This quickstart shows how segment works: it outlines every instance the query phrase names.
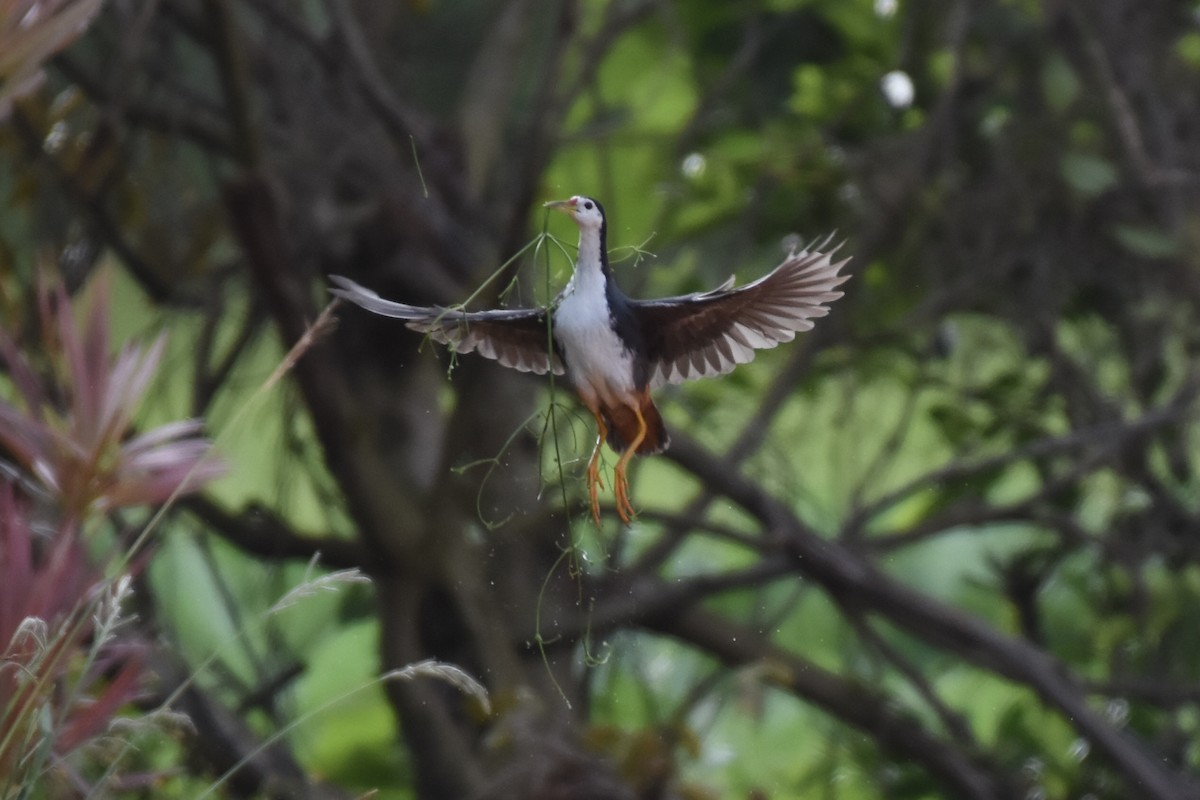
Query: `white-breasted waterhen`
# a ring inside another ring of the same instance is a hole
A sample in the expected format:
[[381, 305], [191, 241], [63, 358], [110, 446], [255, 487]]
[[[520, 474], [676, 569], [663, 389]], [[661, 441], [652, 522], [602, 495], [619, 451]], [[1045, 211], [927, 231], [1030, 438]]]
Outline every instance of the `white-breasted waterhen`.
[[794, 252], [766, 276], [736, 289], [732, 278], [714, 290], [654, 300], [633, 300], [620, 291], [611, 273], [606, 250], [606, 219], [601, 203], [584, 195], [545, 204], [572, 217], [581, 230], [573, 278], [548, 308], [465, 311], [392, 302], [346, 278], [332, 275], [333, 294], [378, 314], [404, 320], [407, 326], [463, 353], [475, 352], [523, 372], [566, 374], [597, 423], [599, 434], [586, 470], [592, 516], [599, 525], [600, 447], [605, 440], [620, 456], [613, 474], [617, 513], [628, 524], [635, 514], [629, 497], [626, 470], [633, 454], [654, 454], [665, 450], [670, 440], [649, 392], [660, 385], [726, 373], [753, 359], [756, 349], [771, 348], [814, 326], [812, 320], [828, 314], [828, 304], [843, 295], [835, 289], [849, 277], [838, 273], [849, 260], [833, 261], [832, 253], [811, 249]]

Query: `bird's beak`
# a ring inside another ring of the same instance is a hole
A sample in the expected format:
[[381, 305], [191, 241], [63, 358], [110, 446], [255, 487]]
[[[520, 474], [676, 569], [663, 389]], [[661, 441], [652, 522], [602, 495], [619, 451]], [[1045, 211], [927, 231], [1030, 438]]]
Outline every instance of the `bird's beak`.
[[571, 215], [576, 206], [576, 199], [572, 198], [565, 200], [560, 200], [548, 202], [544, 204], [544, 208], [557, 210]]

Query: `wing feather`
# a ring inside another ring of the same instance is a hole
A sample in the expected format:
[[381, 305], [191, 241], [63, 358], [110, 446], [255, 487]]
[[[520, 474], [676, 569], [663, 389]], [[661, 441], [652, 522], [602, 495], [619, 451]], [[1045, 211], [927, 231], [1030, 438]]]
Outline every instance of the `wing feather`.
[[822, 253], [828, 239], [816, 249], [793, 253], [770, 273], [742, 287], [735, 288], [732, 277], [715, 290], [687, 295], [632, 303], [645, 335], [652, 387], [726, 373], [738, 365], [751, 361], [757, 351], [794, 339], [796, 332], [811, 330], [815, 319], [828, 314], [828, 304], [844, 295], [836, 288], [850, 277], [838, 273], [851, 259], [832, 260], [837, 248]]
[[547, 309], [506, 309], [472, 312], [436, 307], [417, 306], [386, 300], [374, 292], [345, 277], [333, 275], [329, 277], [338, 288], [330, 289], [331, 293], [376, 314], [403, 320], [408, 328], [424, 333], [437, 342], [448, 345], [458, 353], [476, 353], [518, 371], [544, 374], [549, 370], [560, 376], [565, 371], [561, 360], [550, 346], [550, 322]]

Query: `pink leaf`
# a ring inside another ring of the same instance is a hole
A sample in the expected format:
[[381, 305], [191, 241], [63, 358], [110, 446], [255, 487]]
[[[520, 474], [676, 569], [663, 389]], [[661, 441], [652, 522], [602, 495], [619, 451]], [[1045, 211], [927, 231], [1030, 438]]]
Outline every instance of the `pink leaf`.
[[60, 286], [55, 293], [54, 313], [57, 319], [60, 342], [66, 360], [71, 383], [72, 417], [79, 441], [94, 442], [96, 438], [95, 425], [97, 421], [102, 398], [107, 389], [107, 371], [101, 370], [94, 375], [91, 370], [86, 348], [80, 337], [69, 307], [69, 302], [64, 289]]
[[137, 347], [127, 347], [118, 358], [112, 370], [108, 383], [108, 388], [102, 402], [98, 433], [100, 444], [120, 439], [155, 373], [165, 349], [165, 336], [160, 335], [145, 354]]
[[125, 458], [134, 458], [142, 452], [153, 449], [170, 441], [193, 436], [202, 432], [203, 424], [202, 420], [190, 419], [168, 423], [136, 437], [127, 443], [124, 447]]
[[109, 725], [119, 709], [134, 697], [143, 672], [143, 665], [141, 656], [135, 656], [127, 660], [116, 676], [96, 699], [85, 706], [77, 705], [72, 711], [69, 723], [57, 740], [56, 749], [60, 754], [68, 753], [84, 742], [103, 732]]
[[28, 469], [37, 458], [45, 459], [53, 456], [53, 436], [41, 422], [26, 415], [0, 400], [0, 440], [8, 449], [11, 455]]

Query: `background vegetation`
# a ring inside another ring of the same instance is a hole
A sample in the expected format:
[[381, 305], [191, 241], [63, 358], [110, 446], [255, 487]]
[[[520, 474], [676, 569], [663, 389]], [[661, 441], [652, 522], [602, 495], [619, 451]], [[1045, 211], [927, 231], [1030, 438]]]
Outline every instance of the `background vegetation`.
[[[1200, 8], [1182, 0], [826, 0], [539, 2], [404, 0], [0, 0], [0, 356], [0, 649], [0, 796], [384, 798], [1183, 798], [1200, 796], [1200, 485], [1195, 414], [1200, 375]], [[846, 295], [814, 332], [722, 378], [661, 393], [674, 447], [636, 468], [637, 525], [592, 527], [581, 495], [591, 422], [563, 388], [471, 357], [455, 362], [395, 324], [344, 306], [318, 325], [331, 272], [413, 303], [545, 301], [567, 279], [574, 230], [539, 204], [578, 192], [604, 200], [618, 279], [635, 296], [677, 293], [764, 273], [793, 242], [838, 230], [854, 260]], [[92, 296], [89, 320], [74, 326], [56, 284]], [[201, 419], [221, 462], [211, 456], [186, 418]]]

